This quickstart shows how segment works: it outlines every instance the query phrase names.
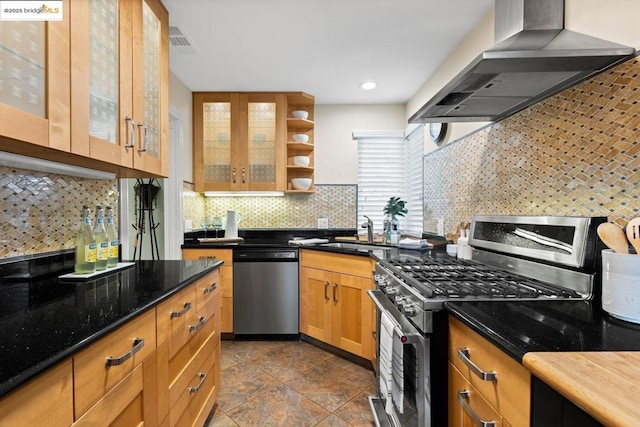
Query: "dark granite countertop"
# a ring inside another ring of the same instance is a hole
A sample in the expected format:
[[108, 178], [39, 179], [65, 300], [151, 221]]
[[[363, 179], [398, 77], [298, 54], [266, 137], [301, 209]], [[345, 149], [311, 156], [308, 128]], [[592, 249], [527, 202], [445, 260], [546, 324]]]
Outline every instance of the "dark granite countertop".
[[34, 376], [85, 347], [114, 329], [154, 306], [176, 292], [219, 266], [222, 261], [139, 261], [133, 266], [92, 279], [67, 281], [57, 276], [73, 271], [73, 252], [69, 267], [69, 256], [53, 261], [42, 258], [24, 268], [24, 263], [14, 263], [0, 266], [0, 353], [2, 357], [0, 364], [0, 397]]
[[520, 363], [525, 354], [531, 352], [580, 352], [603, 351], [640, 351], [640, 325], [616, 319], [602, 310], [599, 303], [594, 301], [508, 301], [504, 302], [448, 302], [444, 305], [451, 313]]

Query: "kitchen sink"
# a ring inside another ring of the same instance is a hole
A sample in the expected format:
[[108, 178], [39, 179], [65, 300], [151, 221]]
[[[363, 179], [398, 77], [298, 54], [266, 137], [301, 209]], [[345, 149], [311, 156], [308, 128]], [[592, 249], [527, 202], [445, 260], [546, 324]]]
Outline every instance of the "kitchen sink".
[[317, 246], [349, 250], [363, 250], [361, 251], [379, 250], [392, 249], [393, 247], [383, 245], [379, 245], [362, 243], [340, 242], [335, 242], [331, 243], [326, 243], [320, 244]]

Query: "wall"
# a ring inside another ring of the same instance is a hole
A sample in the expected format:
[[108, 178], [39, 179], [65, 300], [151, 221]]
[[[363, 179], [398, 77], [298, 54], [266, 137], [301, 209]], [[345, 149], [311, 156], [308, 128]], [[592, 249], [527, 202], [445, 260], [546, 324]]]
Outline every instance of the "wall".
[[352, 138], [352, 131], [357, 130], [403, 130], [408, 126], [404, 116], [404, 106], [400, 105], [316, 105], [314, 112], [315, 126], [314, 130], [315, 148], [314, 152], [315, 160], [315, 184], [357, 184], [357, 143]]
[[255, 229], [282, 228], [288, 229], [303, 228], [317, 228], [317, 218], [329, 218], [329, 228], [356, 228], [357, 214], [357, 185], [316, 185], [314, 194], [288, 194], [283, 197], [214, 197], [208, 198], [199, 193], [194, 192], [192, 184], [185, 184], [184, 195], [184, 212], [185, 218], [191, 220], [194, 229], [201, 228], [203, 218], [207, 217], [218, 216], [225, 218], [227, 210], [238, 210], [242, 216], [242, 220], [238, 227]]
[[470, 221], [475, 214], [487, 214], [590, 216], [605, 216], [621, 225], [640, 214], [640, 192], [636, 189], [640, 178], [640, 82], [640, 59], [635, 58], [475, 134], [432, 152], [424, 157], [424, 204], [425, 229], [435, 230], [438, 218], [444, 218], [446, 231], [452, 234], [460, 221]]
[[75, 235], [80, 219], [80, 209], [84, 204], [94, 209], [97, 204], [114, 207], [114, 214], [118, 214], [118, 184], [116, 180], [94, 180], [0, 166], [0, 197], [2, 208], [0, 212], [0, 258], [29, 255], [74, 248]]
[[182, 170], [183, 180], [191, 182], [193, 180], [192, 149], [192, 92], [172, 73], [170, 73], [169, 88], [169, 101], [171, 106], [176, 108], [182, 115], [183, 122], [182, 131], [184, 149], [181, 150], [182, 156]]

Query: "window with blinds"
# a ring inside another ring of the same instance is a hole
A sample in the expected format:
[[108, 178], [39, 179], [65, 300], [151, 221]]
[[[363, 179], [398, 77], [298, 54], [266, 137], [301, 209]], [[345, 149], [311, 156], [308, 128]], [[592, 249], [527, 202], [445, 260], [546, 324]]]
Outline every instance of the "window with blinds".
[[421, 129], [414, 131], [406, 139], [404, 131], [353, 132], [353, 138], [357, 140], [358, 146], [358, 225], [364, 223], [367, 215], [374, 223], [374, 231], [380, 234], [383, 230], [384, 213], [383, 209], [390, 197], [397, 196], [407, 201], [408, 215], [399, 218], [401, 232], [419, 236], [422, 232], [423, 220], [422, 206], [423, 176], [423, 138]]

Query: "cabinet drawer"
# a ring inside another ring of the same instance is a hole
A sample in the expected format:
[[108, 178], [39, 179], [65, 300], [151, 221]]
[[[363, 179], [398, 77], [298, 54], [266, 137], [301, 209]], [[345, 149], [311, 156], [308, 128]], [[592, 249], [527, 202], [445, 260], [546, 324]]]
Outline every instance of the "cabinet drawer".
[[196, 305], [197, 310], [201, 311], [205, 305], [220, 293], [220, 274], [218, 270], [213, 272], [198, 280], [195, 285]]
[[183, 259], [188, 260], [198, 260], [202, 259], [221, 260], [223, 261], [225, 265], [231, 266], [233, 263], [233, 253], [232, 249], [183, 249], [182, 251]]
[[208, 396], [217, 384], [216, 373], [214, 367], [215, 356], [219, 350], [219, 342], [216, 336], [212, 335], [196, 353], [187, 365], [170, 385], [169, 392], [169, 400], [173, 405], [170, 410], [170, 425], [175, 426], [181, 424], [192, 425], [194, 419], [205, 402], [206, 397]]
[[158, 345], [162, 343], [171, 337], [178, 343], [182, 340], [183, 343], [189, 339], [189, 334], [187, 326], [195, 318], [197, 309], [196, 305], [195, 286], [189, 286], [167, 300], [158, 305], [157, 310], [157, 325], [158, 329], [157, 334]]
[[[449, 395], [448, 397], [449, 427], [457, 427], [479, 425], [474, 420], [474, 416], [485, 422], [494, 422], [496, 427], [507, 427], [502, 421], [502, 417], [463, 376], [451, 362], [448, 368]], [[466, 408], [462, 406], [466, 404]]]
[[302, 249], [300, 252], [300, 266], [352, 275], [368, 278], [372, 278], [373, 264], [373, 260], [367, 256], [351, 255], [346, 255], [314, 250], [308, 250]]
[[69, 426], [73, 420], [72, 373], [72, 359], [68, 359], [42, 374], [0, 399], [0, 426], [4, 427], [21, 426], [46, 426], [50, 427]]
[[73, 424], [74, 427], [80, 427], [102, 425], [107, 425], [111, 427], [122, 426], [122, 427], [140, 425], [144, 425], [142, 392], [143, 390], [143, 365], [139, 365], [132, 371]]
[[[485, 339], [454, 318], [450, 317], [449, 348], [449, 360], [454, 365], [467, 381], [514, 427], [528, 426], [530, 417], [530, 400], [531, 378], [529, 371]], [[465, 363], [458, 355], [458, 350], [464, 350], [468, 355], [468, 359], [482, 371], [487, 372], [495, 371], [496, 381], [483, 380], [473, 371], [469, 362]]]
[[[83, 414], [155, 350], [156, 346], [156, 310], [149, 310], [90, 346], [73, 357], [74, 369], [74, 411], [76, 420]], [[141, 339], [145, 342], [136, 344], [135, 339]], [[116, 364], [108, 366], [107, 359]], [[114, 360], [121, 357], [119, 361]]]

